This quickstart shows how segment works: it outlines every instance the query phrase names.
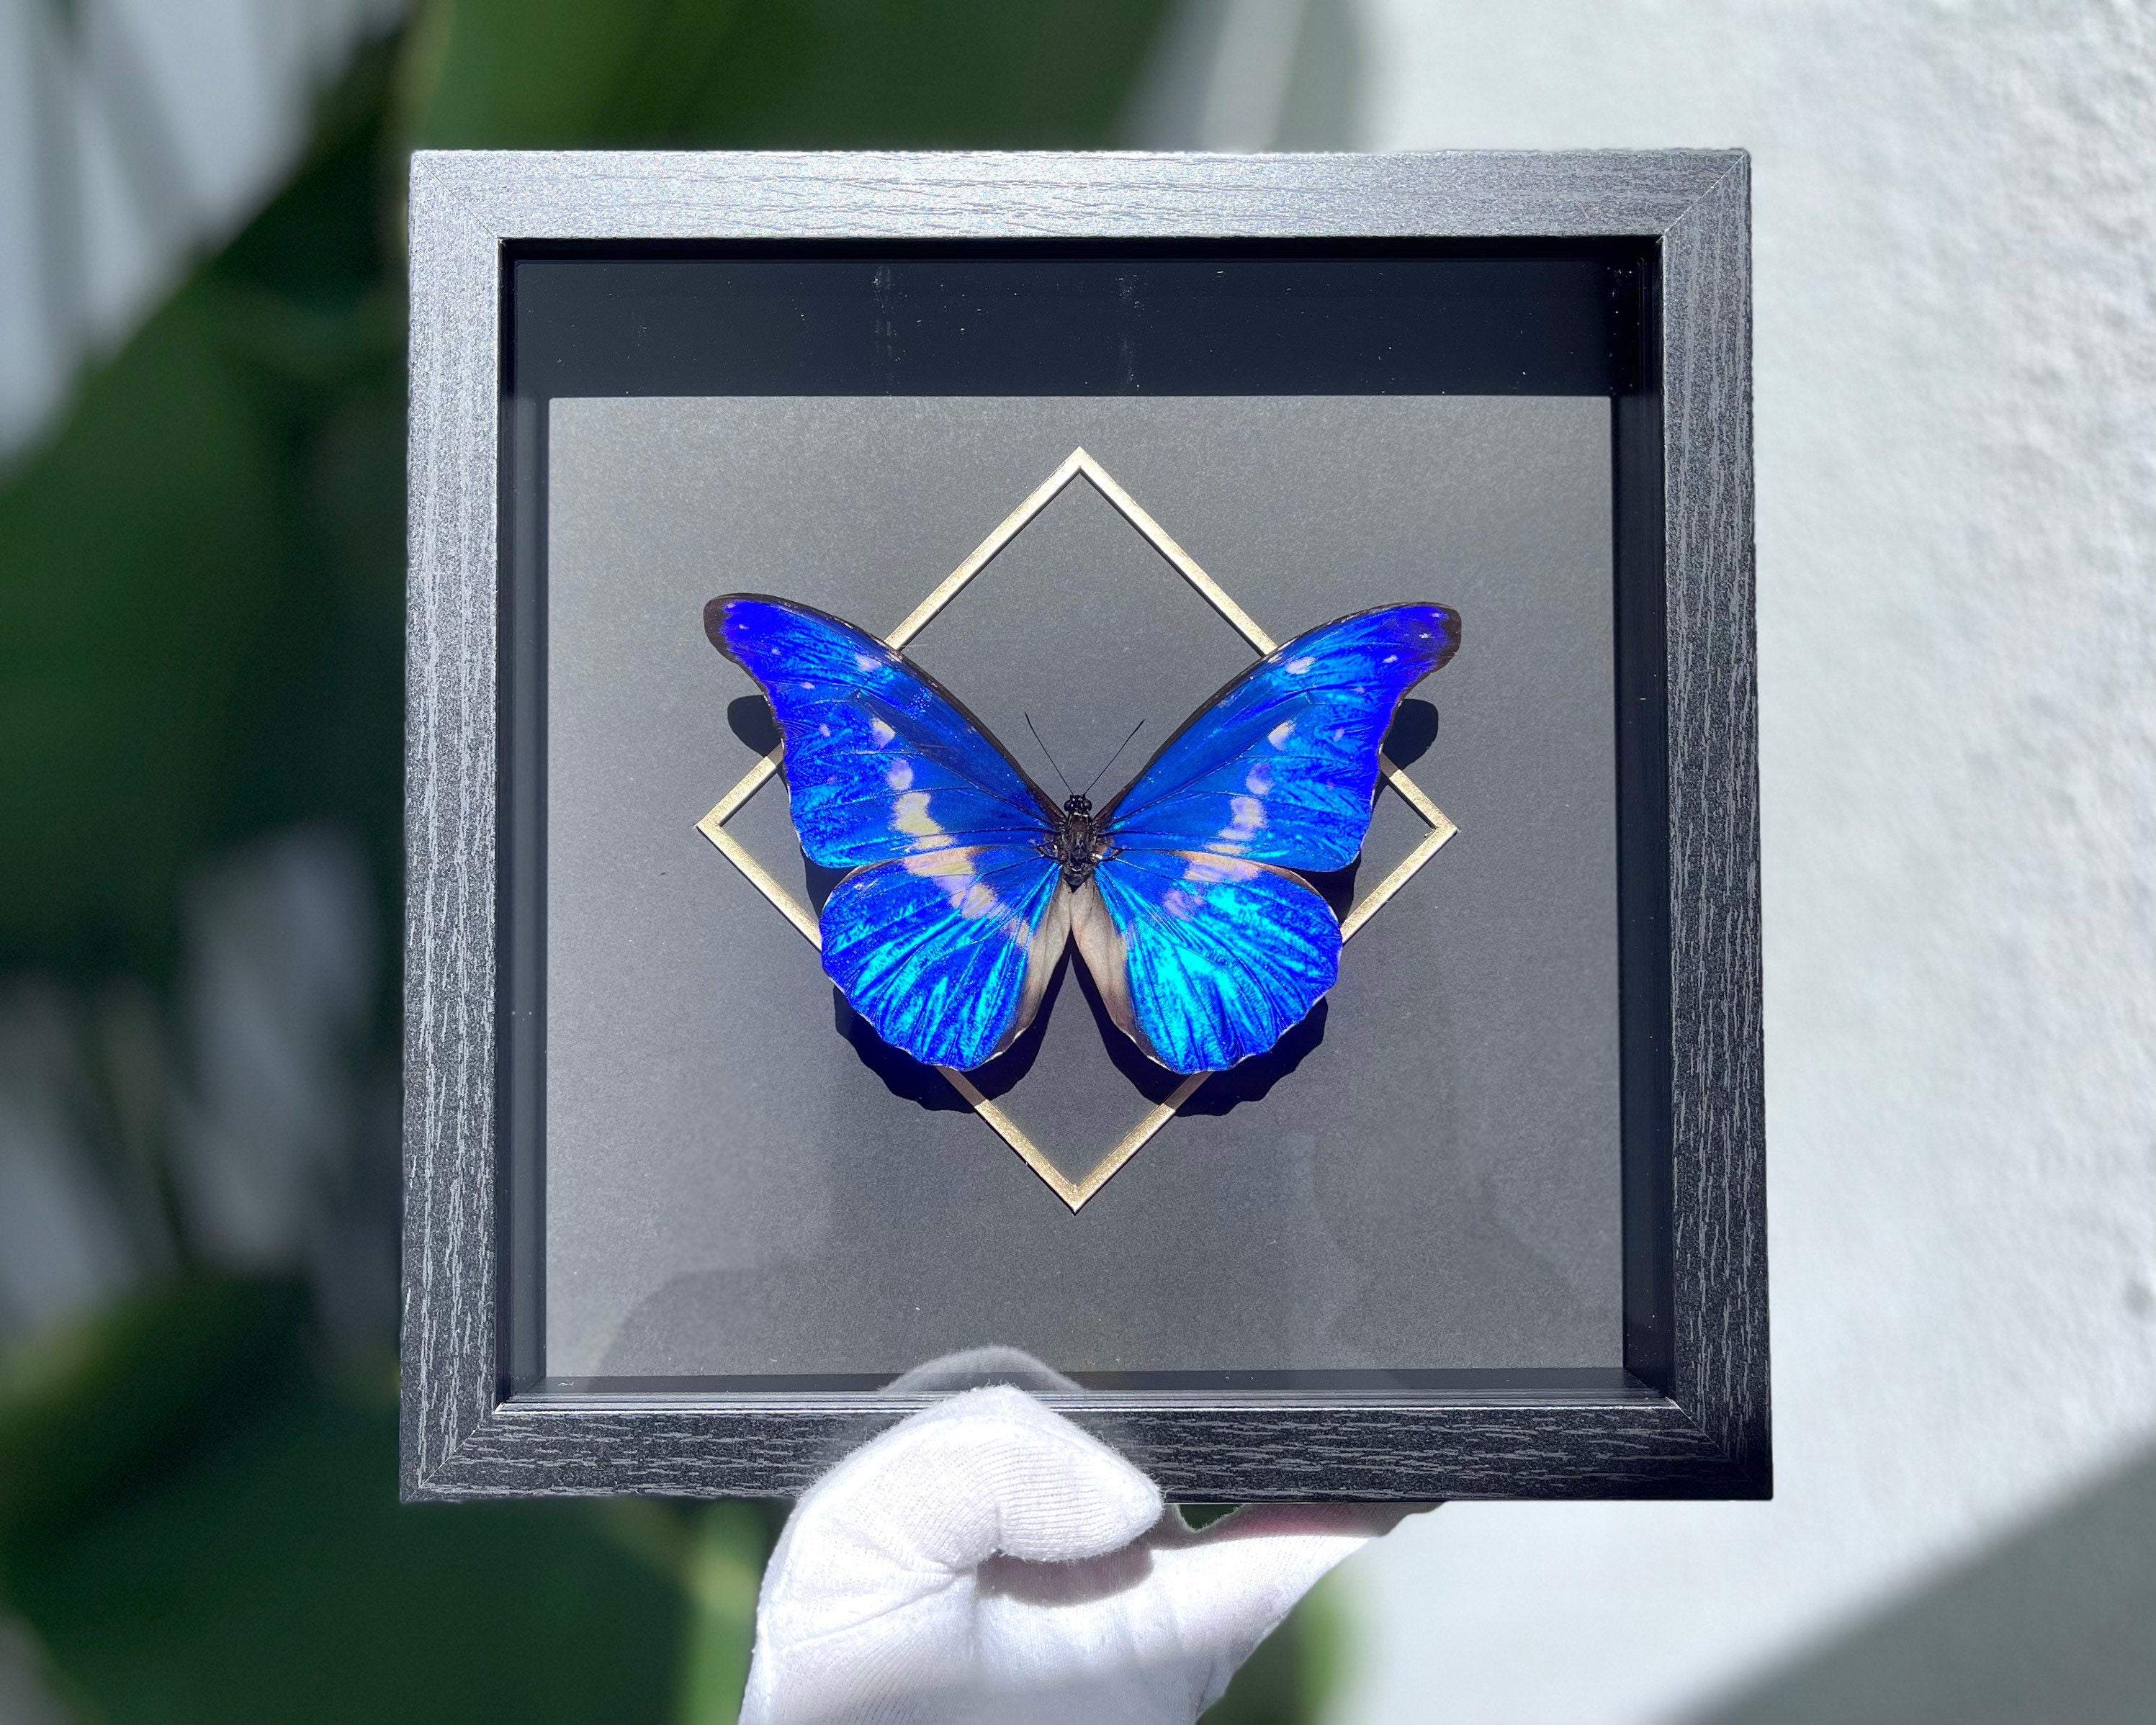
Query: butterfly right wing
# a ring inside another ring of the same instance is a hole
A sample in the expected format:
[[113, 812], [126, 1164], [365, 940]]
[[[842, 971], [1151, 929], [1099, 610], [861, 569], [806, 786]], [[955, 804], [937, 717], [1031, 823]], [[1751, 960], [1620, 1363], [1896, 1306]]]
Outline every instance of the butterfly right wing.
[[727, 594], [705, 608], [706, 631], [716, 649], [749, 671], [770, 700], [782, 733], [792, 816], [805, 853], [821, 866], [852, 870], [828, 898], [820, 921], [824, 970], [884, 1040], [926, 1063], [966, 1070], [981, 1064], [1023, 1032], [1037, 1007], [1068, 930], [1067, 896], [1055, 891], [1060, 868], [1045, 849], [1057, 826], [1055, 808], [957, 703], [893, 649], [844, 621], [780, 599]]

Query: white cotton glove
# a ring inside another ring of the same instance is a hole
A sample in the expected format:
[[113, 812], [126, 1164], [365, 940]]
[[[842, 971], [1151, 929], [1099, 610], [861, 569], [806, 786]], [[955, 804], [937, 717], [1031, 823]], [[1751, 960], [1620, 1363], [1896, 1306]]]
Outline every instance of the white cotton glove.
[[1349, 1506], [1246, 1508], [1194, 1533], [1146, 1476], [1108, 1448], [1016, 1388], [976, 1389], [910, 1417], [841, 1462], [801, 1499], [767, 1566], [758, 1608], [755, 1651], [741, 1718], [746, 1725], [832, 1725], [832, 1722], [1084, 1722], [1088, 1725], [1188, 1725], [1220, 1695], [1235, 1669], [1322, 1574], [1405, 1512]]

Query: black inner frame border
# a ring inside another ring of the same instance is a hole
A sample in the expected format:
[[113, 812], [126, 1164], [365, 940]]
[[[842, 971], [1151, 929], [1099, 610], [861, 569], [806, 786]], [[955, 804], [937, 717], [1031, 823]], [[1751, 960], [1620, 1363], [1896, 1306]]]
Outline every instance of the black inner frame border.
[[[793, 388], [681, 388], [681, 356], [632, 295], [614, 295], [616, 319], [600, 318], [598, 355], [552, 352], [520, 316], [519, 264], [562, 261], [622, 265], [775, 263], [816, 270], [876, 268], [882, 285], [898, 266], [1050, 262], [1083, 266], [1445, 264], [1589, 266], [1607, 282], [1600, 351], [1552, 357], [1532, 321], [1485, 321], [1457, 388], [1416, 387], [1414, 393], [1605, 394], [1611, 403], [1620, 1033], [1622, 1371], [1463, 1370], [1074, 1373], [1086, 1390], [1286, 1399], [1309, 1394], [1457, 1399], [1632, 1399], [1671, 1394], [1675, 1372], [1666, 588], [1661, 266], [1656, 239], [1655, 239], [1004, 241], [512, 241], [501, 247], [498, 459], [497, 937], [495, 1077], [496, 1397], [505, 1402], [722, 1400], [736, 1395], [860, 1396], [889, 1380], [855, 1374], [657, 1378], [549, 1378], [544, 1374], [544, 1015], [547, 404], [555, 395], [746, 393], [1387, 393], [1385, 388], [1146, 388], [1124, 351], [1091, 388], [822, 388], [797, 375]], [[877, 336], [896, 341], [896, 321], [880, 305]], [[1578, 387], [1599, 362], [1601, 388]]]

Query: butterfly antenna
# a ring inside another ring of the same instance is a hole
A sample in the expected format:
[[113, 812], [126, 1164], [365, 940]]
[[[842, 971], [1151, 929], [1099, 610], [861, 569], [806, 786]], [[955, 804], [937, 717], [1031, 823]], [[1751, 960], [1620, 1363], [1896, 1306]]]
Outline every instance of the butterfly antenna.
[[1061, 783], [1067, 797], [1071, 793], [1067, 778], [1064, 775], [1033, 723], [1029, 714], [1024, 714], [1024, 718], [1036, 742]]
[[1091, 793], [1142, 726], [1145, 721], [1142, 718], [1117, 747], [1086, 788], [1083, 794], [1090, 797]]

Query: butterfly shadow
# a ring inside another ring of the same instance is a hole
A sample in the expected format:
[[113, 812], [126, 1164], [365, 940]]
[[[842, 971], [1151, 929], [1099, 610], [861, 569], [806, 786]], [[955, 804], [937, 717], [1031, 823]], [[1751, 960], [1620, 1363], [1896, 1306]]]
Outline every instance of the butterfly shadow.
[[726, 710], [727, 725], [736, 737], [758, 756], [767, 755], [779, 746], [782, 737], [768, 699], [758, 694], [738, 697], [729, 702]]
[[1402, 701], [1383, 741], [1383, 752], [1397, 766], [1405, 768], [1422, 758], [1436, 740], [1440, 727], [1439, 710], [1428, 701], [1410, 698]]

